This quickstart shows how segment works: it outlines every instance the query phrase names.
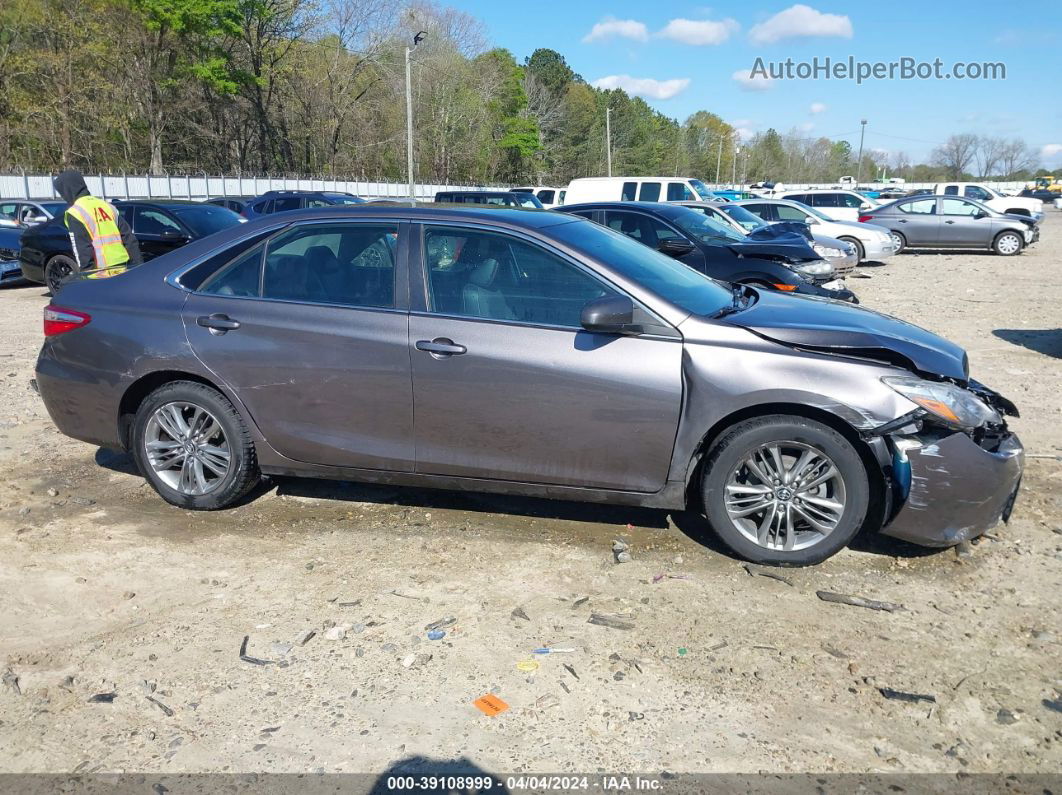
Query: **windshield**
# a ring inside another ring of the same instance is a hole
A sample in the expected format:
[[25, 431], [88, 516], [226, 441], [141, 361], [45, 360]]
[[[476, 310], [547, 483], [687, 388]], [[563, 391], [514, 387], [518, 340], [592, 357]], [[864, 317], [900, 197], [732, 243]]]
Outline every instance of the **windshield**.
[[637, 282], [671, 303], [691, 313], [701, 315], [713, 315], [732, 304], [732, 294], [729, 286], [708, 277], [655, 250], [620, 233], [594, 223], [578, 221], [550, 227], [549, 232], [558, 239], [601, 261], [617, 272]]
[[689, 183], [699, 196], [701, 200], [709, 201], [715, 199], [715, 196], [702, 181], [695, 179], [690, 179]]
[[226, 208], [213, 205], [202, 205], [171, 208], [174, 213], [184, 224], [190, 228], [197, 237], [201, 237], [241, 224], [241, 217], [234, 212]]
[[752, 231], [769, 225], [767, 222], [749, 211], [742, 206], [731, 204], [722, 204], [718, 209], [726, 214], [741, 225], [745, 230]]
[[544, 209], [544, 208], [540, 200], [532, 194], [522, 193], [514, 193], [518, 202], [520, 207], [527, 207], [540, 209]]
[[366, 200], [359, 197], [352, 196], [332, 195], [327, 195], [328, 200], [337, 205], [357, 204], [366, 203]]
[[668, 215], [668, 219], [677, 225], [684, 232], [702, 242], [741, 242], [745, 237], [739, 233], [727, 224], [712, 217], [688, 208], [682, 208], [681, 211]]

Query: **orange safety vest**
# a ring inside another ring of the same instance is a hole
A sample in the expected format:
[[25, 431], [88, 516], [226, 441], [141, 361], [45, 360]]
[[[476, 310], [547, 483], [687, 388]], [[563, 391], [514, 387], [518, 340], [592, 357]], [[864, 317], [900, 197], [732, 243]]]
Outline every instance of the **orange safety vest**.
[[105, 278], [125, 272], [125, 265], [130, 258], [121, 238], [120, 230], [117, 223], [118, 215], [116, 209], [107, 201], [91, 196], [82, 196], [68, 207], [64, 215], [64, 222], [69, 229], [69, 216], [74, 216], [83, 224], [89, 233], [95, 256], [97, 270], [89, 274], [87, 278]]

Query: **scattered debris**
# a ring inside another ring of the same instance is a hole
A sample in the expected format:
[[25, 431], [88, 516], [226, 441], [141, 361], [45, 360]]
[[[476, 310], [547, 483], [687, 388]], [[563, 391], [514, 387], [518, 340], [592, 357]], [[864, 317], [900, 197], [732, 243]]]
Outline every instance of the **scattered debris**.
[[644, 719], [644, 713], [632, 711], [629, 711], [629, 720], [633, 722], [634, 721], [639, 721]]
[[968, 540], [961, 542], [954, 547], [956, 558], [963, 559], [971, 557], [973, 553], [972, 544]]
[[88, 703], [112, 703], [116, 698], [118, 694], [114, 691], [111, 692], [99, 693], [92, 696], [88, 699]]
[[334, 626], [327, 629], [324, 635], [325, 639], [334, 641], [337, 640], [342, 640], [346, 634], [346, 629], [341, 626]]
[[433, 658], [432, 654], [425, 653], [421, 654], [415, 654], [411, 653], [402, 660], [402, 666], [409, 669], [422, 666], [428, 663]]
[[522, 672], [529, 673], [536, 671], [541, 666], [538, 662], [532, 659], [527, 660], [521, 660], [516, 663], [516, 668]]
[[136, 593], [132, 591], [127, 591], [123, 593], [123, 599], [128, 600], [133, 599], [136, 595]]
[[46, 490], [49, 497], [58, 497], [59, 493], [58, 490], [53, 487]]
[[623, 630], [630, 630], [634, 629], [634, 624], [620, 616], [612, 616], [604, 614], [592, 613], [587, 623]]
[[520, 605], [511, 612], [511, 618], [517, 619], [518, 618], [523, 620], [530, 621], [529, 617]]
[[566, 664], [562, 665], [574, 678], [578, 680], [580, 678], [577, 673], [573, 666]]
[[899, 691], [886, 687], [879, 687], [878, 690], [886, 699], [903, 701], [911, 703], [925, 702], [930, 703], [938, 703], [934, 695], [921, 694]]
[[454, 617], [447, 617], [428, 624], [423, 628], [427, 631], [430, 631], [447, 628], [457, 623], [457, 619]]
[[432, 630], [427, 633], [428, 640], [439, 640], [446, 636], [446, 632], [444, 630], [440, 630]]
[[145, 698], [160, 709], [167, 717], [172, 717], [174, 714], [174, 710], [148, 694]]
[[631, 562], [632, 558], [630, 554], [630, 546], [624, 539], [613, 539], [612, 549], [617, 564]]
[[244, 636], [240, 647], [239, 656], [239, 660], [255, 665], [262, 666], [272, 664], [275, 662], [270, 660], [265, 660], [250, 656], [247, 653], [247, 648], [249, 641], [249, 636]]
[[493, 717], [509, 709], [509, 705], [505, 702], [493, 694], [489, 693], [473, 701], [473, 705], [487, 716]]
[[995, 720], [999, 725], [1012, 725], [1018, 722], [1020, 719], [1019, 715], [1009, 709], [1003, 708], [998, 710]]
[[585, 596], [578, 599], [573, 603], [573, 609], [579, 607], [584, 604], [588, 602], [590, 598], [589, 596]]
[[70, 502], [82, 506], [90, 506], [95, 504], [97, 502], [93, 499], [84, 497], [75, 496], [70, 499]]
[[1049, 699], [1042, 699], [1041, 704], [1048, 709], [1057, 712], [1062, 713], [1062, 699], [1053, 700]]
[[686, 656], [688, 653], [688, 649], [685, 647], [679, 647], [678, 650], [678, 655], [681, 656]]
[[691, 575], [683, 573], [679, 573], [675, 574], [671, 573], [659, 573], [653, 577], [652, 582], [654, 584], [658, 583], [664, 579], [686, 580], [691, 579]]
[[820, 644], [822, 649], [832, 656], [839, 659], [849, 659], [848, 655], [842, 651], [828, 644]]
[[312, 638], [316, 636], [316, 630], [309, 630], [301, 636], [298, 641], [298, 646], [305, 646]]
[[543, 710], [552, 708], [560, 705], [560, 701], [553, 693], [547, 693], [537, 699], [535, 703], [536, 708]]
[[2, 674], [2, 682], [5, 688], [11, 690], [17, 695], [21, 695], [21, 691], [19, 681], [19, 677], [12, 671], [9, 669]]
[[142, 680], [139, 685], [142, 692], [147, 696], [151, 695], [157, 688], [157, 684], [153, 681], [146, 680]]
[[793, 588], [794, 584], [790, 579], [776, 573], [754, 567], [745, 563], [743, 567], [750, 576], [759, 576], [781, 582]]
[[564, 681], [560, 681], [559, 683], [561, 687], [566, 693], [570, 694], [572, 692]]
[[289, 642], [273, 642], [270, 647], [272, 653], [282, 657], [287, 655], [293, 647], [293, 644]]
[[336, 603], [338, 607], [353, 607], [360, 606], [362, 601], [361, 599], [357, 599], [359, 600], [352, 601], [338, 602]]
[[818, 598], [824, 601], [866, 608], [876, 610], [890, 612], [901, 611], [906, 609], [902, 604], [873, 600], [860, 597], [834, 593], [826, 591], [816, 591]]
[[569, 648], [545, 647], [541, 647], [532, 650], [532, 654], [541, 655], [556, 653], [575, 653], [578, 649], [567, 647]]
[[727, 647], [729, 645], [727, 641], [723, 641], [709, 648], [708, 651], [711, 652], [717, 651]]

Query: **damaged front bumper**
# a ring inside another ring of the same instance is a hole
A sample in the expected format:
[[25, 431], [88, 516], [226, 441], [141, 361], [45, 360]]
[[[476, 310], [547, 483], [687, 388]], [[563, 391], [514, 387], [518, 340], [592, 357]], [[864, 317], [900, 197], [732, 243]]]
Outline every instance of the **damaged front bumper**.
[[1024, 450], [1017, 436], [1005, 430], [997, 437], [978, 444], [971, 435], [960, 431], [942, 431], [929, 428], [913, 433], [899, 433], [888, 436], [892, 457], [891, 473], [894, 511], [891, 521], [881, 530], [884, 534], [924, 546], [947, 547], [978, 537], [1000, 522], [1008, 521], [1018, 492], [1024, 465]]

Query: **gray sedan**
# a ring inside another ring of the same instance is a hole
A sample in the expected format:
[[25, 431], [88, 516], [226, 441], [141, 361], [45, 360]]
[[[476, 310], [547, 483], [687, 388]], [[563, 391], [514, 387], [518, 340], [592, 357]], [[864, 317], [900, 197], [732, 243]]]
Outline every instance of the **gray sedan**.
[[1014, 256], [1039, 239], [1039, 228], [1032, 218], [1000, 213], [977, 201], [959, 197], [937, 195], [905, 198], [867, 212], [859, 219], [887, 228], [899, 248], [961, 249], [990, 249], [1001, 255]]
[[317, 477], [700, 511], [734, 553], [762, 563], [805, 566], [840, 551], [862, 528], [933, 546], [950, 546], [975, 536], [1009, 516], [1023, 469], [1022, 447], [1003, 419], [1017, 410], [1006, 398], [970, 378], [963, 349], [914, 325], [846, 303], [718, 282], [622, 234], [575, 216], [540, 210], [361, 205], [276, 214], [205, 237], [107, 280], [80, 279], [65, 284], [44, 311], [45, 340], [35, 369], [40, 395], [60, 432], [96, 445], [129, 450], [147, 481], [165, 501], [190, 510], [222, 509], [246, 497], [264, 474]]

